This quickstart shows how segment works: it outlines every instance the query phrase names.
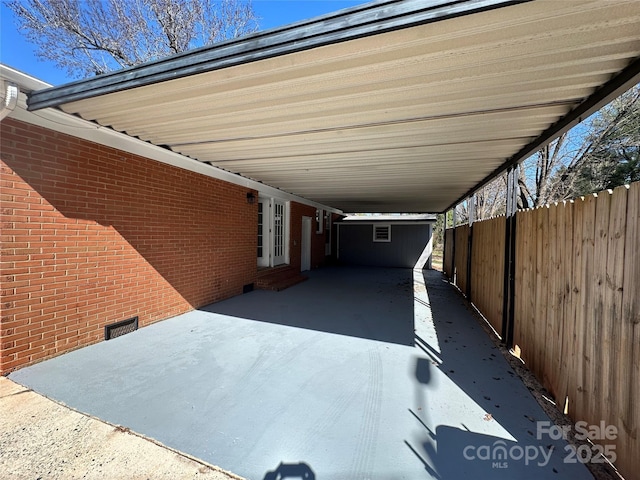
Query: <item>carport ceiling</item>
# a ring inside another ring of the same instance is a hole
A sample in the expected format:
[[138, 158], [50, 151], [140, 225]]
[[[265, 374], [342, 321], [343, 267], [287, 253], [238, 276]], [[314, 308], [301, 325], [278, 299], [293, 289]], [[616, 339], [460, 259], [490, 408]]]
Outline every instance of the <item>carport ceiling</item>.
[[396, 212], [440, 212], [512, 163], [528, 155], [557, 132], [566, 129], [640, 79], [640, 3], [636, 0], [538, 0], [517, 3], [498, 0], [437, 1], [413, 0], [401, 2], [381, 1], [155, 62], [31, 94], [28, 107], [32, 110], [53, 106], [190, 157], [345, 211]]

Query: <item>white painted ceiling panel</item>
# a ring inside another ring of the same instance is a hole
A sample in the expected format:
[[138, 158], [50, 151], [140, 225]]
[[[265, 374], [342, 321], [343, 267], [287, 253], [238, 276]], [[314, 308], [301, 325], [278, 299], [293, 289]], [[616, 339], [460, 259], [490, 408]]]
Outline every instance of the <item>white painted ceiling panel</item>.
[[538, 0], [350, 40], [62, 104], [65, 111], [219, 167], [345, 211], [418, 212], [441, 212], [612, 78], [640, 57], [640, 3], [636, 0]]

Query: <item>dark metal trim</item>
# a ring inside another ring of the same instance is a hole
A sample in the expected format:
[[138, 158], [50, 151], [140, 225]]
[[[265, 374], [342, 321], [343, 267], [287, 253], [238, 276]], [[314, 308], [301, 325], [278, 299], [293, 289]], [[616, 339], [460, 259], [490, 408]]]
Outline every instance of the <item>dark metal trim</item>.
[[451, 270], [449, 279], [451, 283], [455, 283], [456, 279], [456, 261], [455, 257], [456, 253], [456, 227], [454, 226], [451, 228], [453, 229], [452, 242], [452, 259]]
[[473, 226], [475, 222], [476, 210], [476, 200], [475, 195], [473, 195], [467, 199], [468, 207], [468, 225], [469, 227], [467, 245], [467, 265], [466, 293], [467, 300], [472, 301], [471, 296], [471, 283], [472, 261], [473, 235]]
[[467, 245], [467, 256], [466, 289], [465, 294], [468, 301], [472, 301], [471, 294], [471, 282], [472, 260], [472, 256], [473, 234], [473, 225], [469, 224], [468, 236]]
[[[443, 274], [444, 272], [446, 276], [445, 265], [446, 267], [447, 247], [447, 242], [448, 244], [446, 237], [447, 237], [446, 232], [447, 228], [447, 214], [445, 211], [444, 215], [443, 230], [442, 236], [443, 248], [442, 268]], [[432, 237], [433, 239], [433, 234]]]
[[512, 348], [513, 344], [515, 325], [515, 282], [516, 260], [516, 238], [517, 233], [516, 222], [517, 211], [515, 211], [511, 219], [510, 232], [510, 252], [511, 260], [509, 266], [509, 306], [507, 318], [507, 334], [505, 338], [505, 344], [508, 349]]
[[518, 170], [518, 166], [512, 166], [508, 169], [506, 209], [505, 240], [503, 290], [503, 308], [501, 333], [502, 341], [509, 349], [513, 344], [513, 340], [515, 304], [515, 272], [516, 222], [515, 217], [517, 212]]
[[28, 97], [28, 110], [32, 111], [111, 93], [270, 58], [364, 37], [471, 14], [516, 4], [525, 3], [533, 0], [381, 0], [376, 2], [354, 7], [305, 21], [205, 47], [126, 69], [63, 85], [33, 92]]
[[456, 209], [454, 206], [453, 212], [452, 227], [453, 231], [452, 240], [452, 262], [450, 278], [451, 283], [455, 283], [456, 279], [456, 263], [455, 259], [456, 251], [456, 223], [457, 217], [456, 213]]
[[640, 82], [640, 58], [638, 58], [608, 82], [599, 88], [589, 97], [544, 131], [534, 140], [525, 146], [467, 192], [456, 200], [443, 211], [449, 210], [483, 187], [498, 176], [502, 174], [509, 168], [521, 162], [552, 141], [588, 117], [632, 87]]

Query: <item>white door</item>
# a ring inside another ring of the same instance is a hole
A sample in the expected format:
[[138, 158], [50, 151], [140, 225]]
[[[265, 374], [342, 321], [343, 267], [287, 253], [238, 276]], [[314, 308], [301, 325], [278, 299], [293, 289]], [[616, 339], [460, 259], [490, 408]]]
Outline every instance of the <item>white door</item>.
[[312, 217], [302, 216], [302, 226], [301, 249], [301, 271], [305, 271], [310, 270], [311, 266], [311, 244], [312, 222]]
[[274, 199], [273, 204], [273, 221], [272, 225], [273, 253], [273, 266], [284, 264], [286, 260], [285, 257], [285, 250], [286, 244], [285, 240], [286, 228], [286, 211], [284, 202]]

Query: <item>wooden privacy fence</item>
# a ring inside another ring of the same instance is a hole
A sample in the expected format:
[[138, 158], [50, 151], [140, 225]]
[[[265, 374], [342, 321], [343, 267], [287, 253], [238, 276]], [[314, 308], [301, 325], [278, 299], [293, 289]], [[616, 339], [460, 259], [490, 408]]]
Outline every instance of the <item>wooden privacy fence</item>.
[[[471, 298], [476, 299], [475, 304], [496, 331], [500, 334], [502, 326], [503, 304], [503, 287], [505, 235], [506, 222], [504, 217], [499, 217], [474, 224], [473, 229], [471, 281]], [[484, 247], [491, 244], [491, 248]]]
[[[516, 213], [515, 285], [514, 290], [514, 344], [520, 346], [522, 359], [553, 397], [561, 409], [566, 406], [573, 421], [585, 421], [590, 425], [614, 425], [617, 430], [617, 439], [594, 441], [601, 444], [615, 445], [616, 466], [626, 478], [640, 478], [640, 314], [640, 181], [630, 185], [592, 195], [585, 198]], [[469, 227], [465, 225], [445, 231], [445, 272], [479, 309], [499, 334], [502, 330], [505, 246], [505, 218], [501, 217], [474, 223], [472, 229], [471, 260], [467, 262]]]

